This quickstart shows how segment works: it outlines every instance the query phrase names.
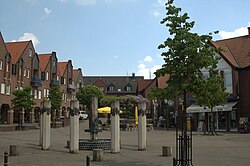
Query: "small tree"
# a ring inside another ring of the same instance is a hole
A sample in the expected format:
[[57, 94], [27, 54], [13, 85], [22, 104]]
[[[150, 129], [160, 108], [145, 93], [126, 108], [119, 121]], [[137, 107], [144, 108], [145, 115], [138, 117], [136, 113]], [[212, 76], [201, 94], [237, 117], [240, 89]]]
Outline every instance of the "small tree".
[[90, 109], [91, 99], [93, 97], [98, 97], [98, 101], [99, 101], [103, 98], [104, 94], [103, 93], [98, 87], [90, 85], [89, 85], [82, 87], [76, 95], [77, 98], [81, 104], [86, 105], [88, 109]]
[[31, 93], [32, 88], [30, 87], [25, 87], [25, 88], [21, 90], [22, 89], [17, 90], [13, 92], [14, 98], [11, 102], [12, 107], [16, 112], [17, 110], [19, 114], [19, 118], [20, 130], [22, 127], [22, 118], [25, 118], [21, 116], [22, 111], [25, 110], [31, 110], [33, 105], [35, 104], [34, 101], [33, 97]]
[[52, 126], [55, 127], [56, 121], [56, 111], [60, 109], [62, 100], [62, 93], [60, 91], [60, 86], [58, 85], [52, 85], [50, 88], [50, 92], [48, 97], [51, 102], [52, 118]]
[[207, 107], [211, 110], [212, 120], [212, 125], [208, 134], [215, 135], [213, 134], [217, 134], [215, 131], [215, 114], [214, 116], [213, 108], [216, 106], [225, 104], [227, 100], [228, 92], [227, 94], [221, 86], [223, 81], [222, 79], [218, 74], [218, 72], [214, 72], [213, 74], [210, 74], [210, 77], [201, 81], [195, 89], [196, 89], [194, 93], [195, 99], [195, 103]]

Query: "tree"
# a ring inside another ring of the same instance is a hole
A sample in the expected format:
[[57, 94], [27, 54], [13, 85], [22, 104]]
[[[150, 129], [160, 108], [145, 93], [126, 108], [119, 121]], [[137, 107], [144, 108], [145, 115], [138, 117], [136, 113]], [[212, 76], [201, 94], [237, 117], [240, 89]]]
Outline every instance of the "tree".
[[52, 113], [51, 111], [52, 117], [52, 126], [55, 127], [56, 121], [56, 111], [60, 109], [62, 100], [62, 93], [60, 91], [60, 86], [58, 85], [52, 85], [50, 88], [50, 92], [48, 97], [51, 102], [51, 109]]
[[120, 98], [115, 96], [104, 96], [100, 101], [101, 106], [110, 106], [111, 102], [116, 100], [120, 100]]
[[21, 116], [23, 110], [31, 110], [33, 105], [35, 104], [34, 101], [33, 97], [31, 93], [32, 88], [30, 87], [25, 87], [25, 88], [21, 90], [22, 89], [17, 90], [13, 92], [14, 97], [11, 101], [12, 108], [19, 112], [19, 118], [20, 130], [22, 127], [22, 118], [25, 118]]
[[[206, 69], [210, 71], [216, 70], [215, 69], [219, 59], [213, 55], [220, 50], [214, 47], [212, 47], [210, 42], [212, 38], [211, 34], [207, 35], [199, 35], [196, 33], [191, 32], [195, 22], [194, 21], [188, 22], [189, 18], [188, 13], [181, 14], [181, 8], [175, 7], [173, 4], [174, 0], [169, 0], [166, 4], [167, 15], [161, 22], [161, 24], [165, 24], [169, 29], [170, 36], [164, 42], [164, 43], [159, 45], [158, 49], [167, 49], [160, 55], [164, 57], [165, 64], [162, 65], [162, 68], [156, 71], [156, 76], [163, 76], [167, 74], [170, 76], [168, 82], [167, 80], [169, 91], [167, 92], [175, 92], [175, 94], [169, 94], [170, 96], [179, 95], [183, 95], [184, 117], [186, 116], [187, 101], [186, 98], [187, 92], [193, 92], [197, 84], [203, 79], [203, 75], [202, 70]], [[186, 127], [183, 128], [186, 130]]]
[[[160, 22], [167, 27], [170, 35], [164, 42], [157, 47], [160, 49], [165, 49], [162, 53], [163, 58], [165, 62], [162, 66], [162, 68], [156, 71], [156, 76], [163, 76], [167, 74], [170, 76], [167, 82], [169, 90], [168, 92], [176, 92], [173, 94], [168, 94], [171, 96], [178, 95], [176, 96], [182, 95], [183, 104], [182, 125], [182, 133], [185, 140], [186, 140], [187, 136], [186, 112], [187, 106], [187, 92], [193, 93], [195, 89], [201, 81], [200, 80], [204, 79], [203, 75], [202, 70], [206, 70], [212, 72], [215, 70], [219, 59], [214, 55], [220, 50], [216, 48], [211, 46], [212, 34], [204, 35], [199, 35], [191, 31], [194, 26], [195, 22], [193, 21], [189, 21], [189, 17], [187, 13], [182, 14], [181, 9], [173, 5], [174, 0], [168, 0], [166, 4], [166, 17]], [[185, 165], [188, 161], [187, 160], [187, 142], [184, 142], [184, 146], [179, 148], [181, 148], [182, 161], [181, 165]]]
[[215, 131], [215, 116], [213, 110], [214, 107], [216, 106], [225, 104], [227, 100], [228, 93], [225, 92], [221, 85], [222, 85], [222, 79], [218, 74], [218, 72], [216, 72], [212, 74], [211, 73], [209, 78], [202, 80], [196, 88], [194, 95], [195, 99], [195, 103], [196, 103], [205, 107], [207, 107], [211, 110], [212, 120], [212, 125], [208, 134], [215, 135], [213, 134], [217, 134]]
[[100, 101], [104, 95], [103, 93], [98, 87], [90, 85], [88, 85], [83, 87], [82, 87], [76, 95], [77, 98], [81, 104], [86, 105], [88, 109], [90, 108], [91, 100], [92, 97], [98, 97], [98, 101]]

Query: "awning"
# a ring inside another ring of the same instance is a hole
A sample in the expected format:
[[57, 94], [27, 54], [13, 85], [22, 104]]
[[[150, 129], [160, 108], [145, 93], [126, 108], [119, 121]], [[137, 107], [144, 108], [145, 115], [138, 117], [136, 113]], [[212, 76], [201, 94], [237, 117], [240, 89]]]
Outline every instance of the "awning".
[[[211, 110], [210, 109], [206, 107], [202, 107], [198, 105], [194, 104], [191, 105], [191, 106], [187, 108], [187, 113], [196, 113], [207, 112], [211, 112]], [[229, 102], [224, 105], [220, 105], [213, 108], [214, 113], [215, 112], [226, 111], [232, 111], [233, 108], [231, 108], [237, 104], [237, 102]]]

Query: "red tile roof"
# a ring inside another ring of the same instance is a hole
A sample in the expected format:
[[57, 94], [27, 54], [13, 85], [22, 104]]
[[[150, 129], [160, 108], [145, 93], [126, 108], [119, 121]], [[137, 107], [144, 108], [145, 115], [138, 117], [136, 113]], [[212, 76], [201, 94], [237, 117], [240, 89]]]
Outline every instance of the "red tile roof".
[[46, 67], [49, 62], [50, 58], [52, 55], [53, 54], [40, 54], [38, 55], [40, 64], [41, 71], [44, 71]]
[[247, 36], [243, 36], [227, 39], [223, 40], [219, 40], [214, 42], [216, 47], [221, 47], [223, 50], [222, 55], [228, 60], [230, 64], [234, 66], [234, 67], [243, 68], [250, 66], [250, 35], [245, 35]]
[[147, 86], [154, 80], [150, 79], [146, 79], [148, 80], [138, 80], [138, 86], [137, 84], [138, 88], [138, 91], [140, 92], [143, 91], [146, 87], [147, 89]]
[[61, 76], [63, 75], [67, 66], [68, 62], [59, 62], [57, 63], [59, 72]]
[[17, 63], [18, 60], [29, 43], [31, 41], [23, 41], [19, 42], [10, 42], [5, 44], [8, 51], [11, 55], [12, 59], [12, 63], [14, 64]]
[[157, 79], [158, 83], [158, 87], [161, 88], [166, 88], [167, 87], [167, 83], [166, 83], [170, 76], [169, 75], [165, 75], [165, 76], [158, 77]]

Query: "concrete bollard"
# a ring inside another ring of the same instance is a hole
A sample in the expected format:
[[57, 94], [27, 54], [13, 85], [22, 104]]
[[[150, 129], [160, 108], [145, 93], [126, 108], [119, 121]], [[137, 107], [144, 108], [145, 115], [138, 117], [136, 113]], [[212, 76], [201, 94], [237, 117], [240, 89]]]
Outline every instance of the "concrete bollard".
[[9, 150], [9, 156], [18, 156], [19, 155], [18, 146], [16, 145], [10, 145]]
[[103, 161], [103, 149], [93, 149], [93, 161]]
[[167, 157], [172, 155], [172, 147], [170, 146], [162, 146], [162, 154], [163, 156], [167, 156]]

